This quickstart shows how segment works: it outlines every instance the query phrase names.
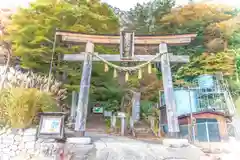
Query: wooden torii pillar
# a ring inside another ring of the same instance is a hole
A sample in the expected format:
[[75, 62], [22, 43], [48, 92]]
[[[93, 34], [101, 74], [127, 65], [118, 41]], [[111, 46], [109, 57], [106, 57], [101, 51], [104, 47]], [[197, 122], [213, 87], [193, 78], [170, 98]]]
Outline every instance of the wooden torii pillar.
[[75, 43], [86, 43], [86, 48], [84, 53], [76, 54], [64, 55], [64, 60], [69, 61], [84, 61], [83, 68], [82, 77], [80, 85], [80, 91], [78, 99], [78, 104], [76, 120], [75, 127], [75, 131], [79, 131], [81, 136], [84, 136], [86, 127], [86, 120], [87, 116], [88, 104], [89, 91], [91, 75], [92, 65], [92, 61], [100, 61], [97, 57], [93, 57], [90, 53], [94, 53], [94, 44], [102, 44], [113, 45], [120, 44], [120, 54], [118, 55], [99, 54], [97, 55], [108, 61], [115, 62], [145, 62], [150, 60], [156, 55], [134, 55], [134, 46], [143, 45], [159, 45], [159, 54], [166, 53], [162, 56], [155, 59], [153, 62], [161, 62], [161, 68], [162, 72], [166, 106], [167, 110], [168, 128], [170, 135], [175, 136], [179, 131], [178, 118], [176, 112], [176, 107], [173, 90], [172, 77], [171, 72], [170, 63], [185, 63], [189, 62], [189, 56], [179, 56], [168, 53], [167, 45], [185, 45], [190, 43], [196, 36], [196, 34], [175, 35], [165, 36], [134, 36], [134, 33], [128, 32], [121, 32], [121, 36], [101, 35], [90, 35], [73, 32], [65, 31], [57, 31], [55, 35], [61, 36], [61, 40], [66, 42]]

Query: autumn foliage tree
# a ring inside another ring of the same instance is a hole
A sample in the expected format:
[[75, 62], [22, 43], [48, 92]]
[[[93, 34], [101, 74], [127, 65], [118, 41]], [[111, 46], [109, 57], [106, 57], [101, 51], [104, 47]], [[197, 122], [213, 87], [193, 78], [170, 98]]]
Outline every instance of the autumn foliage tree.
[[230, 76], [234, 74], [235, 70], [235, 55], [232, 53], [218, 52], [220, 53], [212, 54], [208, 53], [204, 53], [201, 55], [192, 59], [191, 62], [184, 67], [180, 68], [177, 73], [176, 78], [180, 79], [183, 78], [187, 77], [191, 79], [192, 78], [194, 78], [199, 75], [208, 74], [216, 74], [217, 71], [221, 72], [226, 76]]
[[[91, 34], [114, 34], [119, 33], [119, 19], [115, 15], [108, 5], [97, 0], [49, 0], [38, 0], [35, 2], [31, 3], [29, 7], [19, 9], [12, 17], [11, 25], [7, 28], [8, 36], [5, 38], [11, 41], [12, 45], [13, 54], [21, 58], [21, 67], [24, 68], [29, 69], [40, 74], [48, 75], [49, 71], [54, 40], [54, 36], [56, 29], [72, 31]], [[70, 90], [78, 90], [81, 77], [82, 65], [80, 62], [67, 62], [59, 60], [65, 54], [69, 54], [78, 53], [86, 48], [85, 46], [64, 44], [59, 42], [57, 38], [57, 44], [53, 59], [53, 74], [59, 79], [64, 81], [66, 87]], [[119, 93], [115, 90], [120, 90], [116, 82], [110, 78], [109, 74], [102, 73], [104, 69], [102, 64], [96, 63], [93, 66], [91, 94], [96, 94], [92, 96], [101, 99], [108, 99], [108, 96], [102, 97], [98, 96], [98, 92], [104, 92], [111, 96]], [[98, 45], [95, 45], [95, 52], [112, 54], [117, 52], [115, 48], [110, 48]], [[62, 79], [62, 75], [66, 78]]]
[[[20, 9], [17, 13], [13, 15], [12, 19], [12, 23], [7, 29], [9, 35], [7, 38], [11, 40], [13, 44], [13, 49], [14, 55], [19, 56], [21, 60], [22, 67], [31, 69], [35, 71], [43, 73], [47, 73], [49, 69], [49, 65], [51, 58], [54, 36], [56, 29], [68, 30], [73, 31], [84, 33], [118, 33], [118, 20], [107, 6], [96, 1], [96, 3], [92, 4], [86, 0], [76, 1], [75, 0], [76, 4], [72, 4], [65, 1], [57, 1], [53, 0], [47, 1], [43, 0], [39, 0], [34, 3], [33, 2], [29, 8]], [[75, 53], [79, 51], [79, 46], [72, 46], [70, 47], [57, 45], [59, 46], [56, 49], [56, 53], [66, 54], [71, 53]], [[71, 64], [67, 64], [67, 66], [62, 65], [62, 68], [55, 68], [60, 71], [71, 68]], [[54, 61], [55, 63], [57, 60], [57, 54], [55, 54]], [[71, 70], [69, 70], [69, 71], [71, 75]]]
[[[196, 3], [195, 4], [191, 4], [178, 8], [172, 10], [172, 12], [159, 19], [159, 23], [163, 23], [160, 28], [159, 33], [169, 33], [176, 34], [193, 33], [197, 33], [197, 36], [193, 43], [185, 47], [171, 47], [172, 51], [177, 54], [189, 54], [191, 57], [191, 62], [177, 70], [176, 77], [193, 77], [202, 74], [212, 74], [218, 72], [222, 72], [226, 75], [230, 75], [234, 74], [235, 68], [235, 55], [229, 52], [223, 52], [226, 51], [228, 42], [234, 32], [238, 27], [235, 22], [237, 21], [236, 14], [236, 10], [232, 8], [228, 8], [224, 6], [210, 4]], [[232, 29], [227, 29], [231, 24], [235, 26], [230, 28]]]
[[[233, 8], [227, 7], [222, 5], [216, 4], [193, 3], [175, 8], [173, 8], [174, 1], [168, 1], [156, 0], [160, 3], [156, 3], [155, 8], [157, 8], [157, 12], [151, 12], [150, 8], [154, 8], [153, 5], [155, 1], [141, 5], [137, 5], [134, 9], [129, 12], [130, 16], [134, 20], [130, 28], [134, 28], [137, 33], [145, 33], [145, 32], [153, 34], [179, 34], [196, 33], [197, 37], [193, 42], [186, 46], [169, 46], [169, 52], [180, 55], [189, 55], [191, 58], [191, 62], [183, 67], [179, 70], [178, 66], [172, 68], [175, 77], [194, 76], [205, 73], [213, 73], [218, 71], [222, 71], [228, 75], [234, 73], [234, 58], [232, 58], [233, 54], [230, 53], [226, 56], [224, 51], [226, 47], [226, 43], [230, 43], [231, 36], [233, 35], [238, 27], [236, 22], [238, 18], [236, 17], [237, 11]], [[227, 28], [232, 26], [230, 24], [236, 26], [228, 30]], [[154, 21], [146, 21], [150, 18], [154, 19]], [[151, 24], [152, 28], [148, 29]], [[138, 24], [134, 21], [140, 22]], [[216, 67], [221, 65], [223, 67]]]
[[[20, 57], [22, 62], [22, 66], [28, 68], [45, 73], [48, 71], [51, 56], [55, 30], [58, 29], [74, 31], [84, 33], [118, 33], [118, 19], [114, 15], [112, 11], [105, 5], [97, 1], [92, 2], [92, 1], [83, 0], [75, 1], [75, 4], [68, 3], [68, 1], [60, 1], [52, 0], [48, 1], [42, 0], [37, 0], [36, 2], [31, 4], [29, 8], [20, 9], [17, 13], [13, 15], [12, 20], [12, 25], [8, 28], [9, 38], [13, 43], [13, 48], [14, 54]], [[56, 53], [64, 54], [77, 52], [76, 47], [56, 47]], [[54, 57], [55, 62], [58, 60]], [[60, 68], [56, 68], [60, 70]]]

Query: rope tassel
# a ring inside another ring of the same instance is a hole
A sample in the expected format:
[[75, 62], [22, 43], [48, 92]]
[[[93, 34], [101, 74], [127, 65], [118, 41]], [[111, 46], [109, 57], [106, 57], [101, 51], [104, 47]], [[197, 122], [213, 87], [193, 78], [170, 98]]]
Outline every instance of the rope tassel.
[[104, 72], [108, 72], [109, 70], [109, 68], [107, 64], [105, 62], [104, 67]]
[[142, 71], [141, 67], [138, 71], [138, 79], [141, 79], [142, 77]]
[[125, 74], [125, 81], [128, 81], [129, 79], [129, 73], [127, 71]]
[[148, 65], [148, 73], [151, 74], [152, 72], [152, 66], [150, 62]]
[[117, 71], [114, 67], [114, 71], [113, 76], [115, 78], [117, 78]]

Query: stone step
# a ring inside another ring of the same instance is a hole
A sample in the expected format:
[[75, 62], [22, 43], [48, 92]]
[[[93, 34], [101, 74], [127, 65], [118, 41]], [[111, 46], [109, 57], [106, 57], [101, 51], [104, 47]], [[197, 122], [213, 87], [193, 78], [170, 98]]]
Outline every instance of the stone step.
[[135, 137], [139, 139], [157, 139], [157, 138], [151, 130], [147, 130], [147, 132], [136, 132], [135, 130]]
[[86, 129], [86, 132], [94, 132], [101, 133], [105, 133], [107, 132], [103, 129], [99, 128], [100, 129], [97, 128], [95, 129]]
[[134, 128], [134, 131], [137, 133], [152, 133], [151, 129], [149, 128]]
[[139, 130], [150, 130], [150, 128], [148, 127], [134, 127], [134, 129]]
[[89, 137], [70, 137], [72, 138], [67, 138], [66, 144], [67, 143], [74, 144], [85, 145], [93, 143], [92, 142], [91, 138]]
[[156, 136], [152, 133], [136, 133], [136, 136], [149, 136], [150, 138], [150, 136], [154, 137]]

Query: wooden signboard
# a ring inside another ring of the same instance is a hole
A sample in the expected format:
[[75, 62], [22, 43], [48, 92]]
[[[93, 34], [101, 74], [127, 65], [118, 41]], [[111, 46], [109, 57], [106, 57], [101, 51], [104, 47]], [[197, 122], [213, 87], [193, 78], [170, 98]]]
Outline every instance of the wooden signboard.
[[45, 113], [41, 113], [40, 122], [37, 135], [38, 138], [53, 139], [64, 139], [64, 122], [65, 114], [60, 112], [50, 112]]
[[122, 31], [120, 35], [120, 58], [123, 59], [132, 59], [134, 56], [134, 32], [132, 32]]

